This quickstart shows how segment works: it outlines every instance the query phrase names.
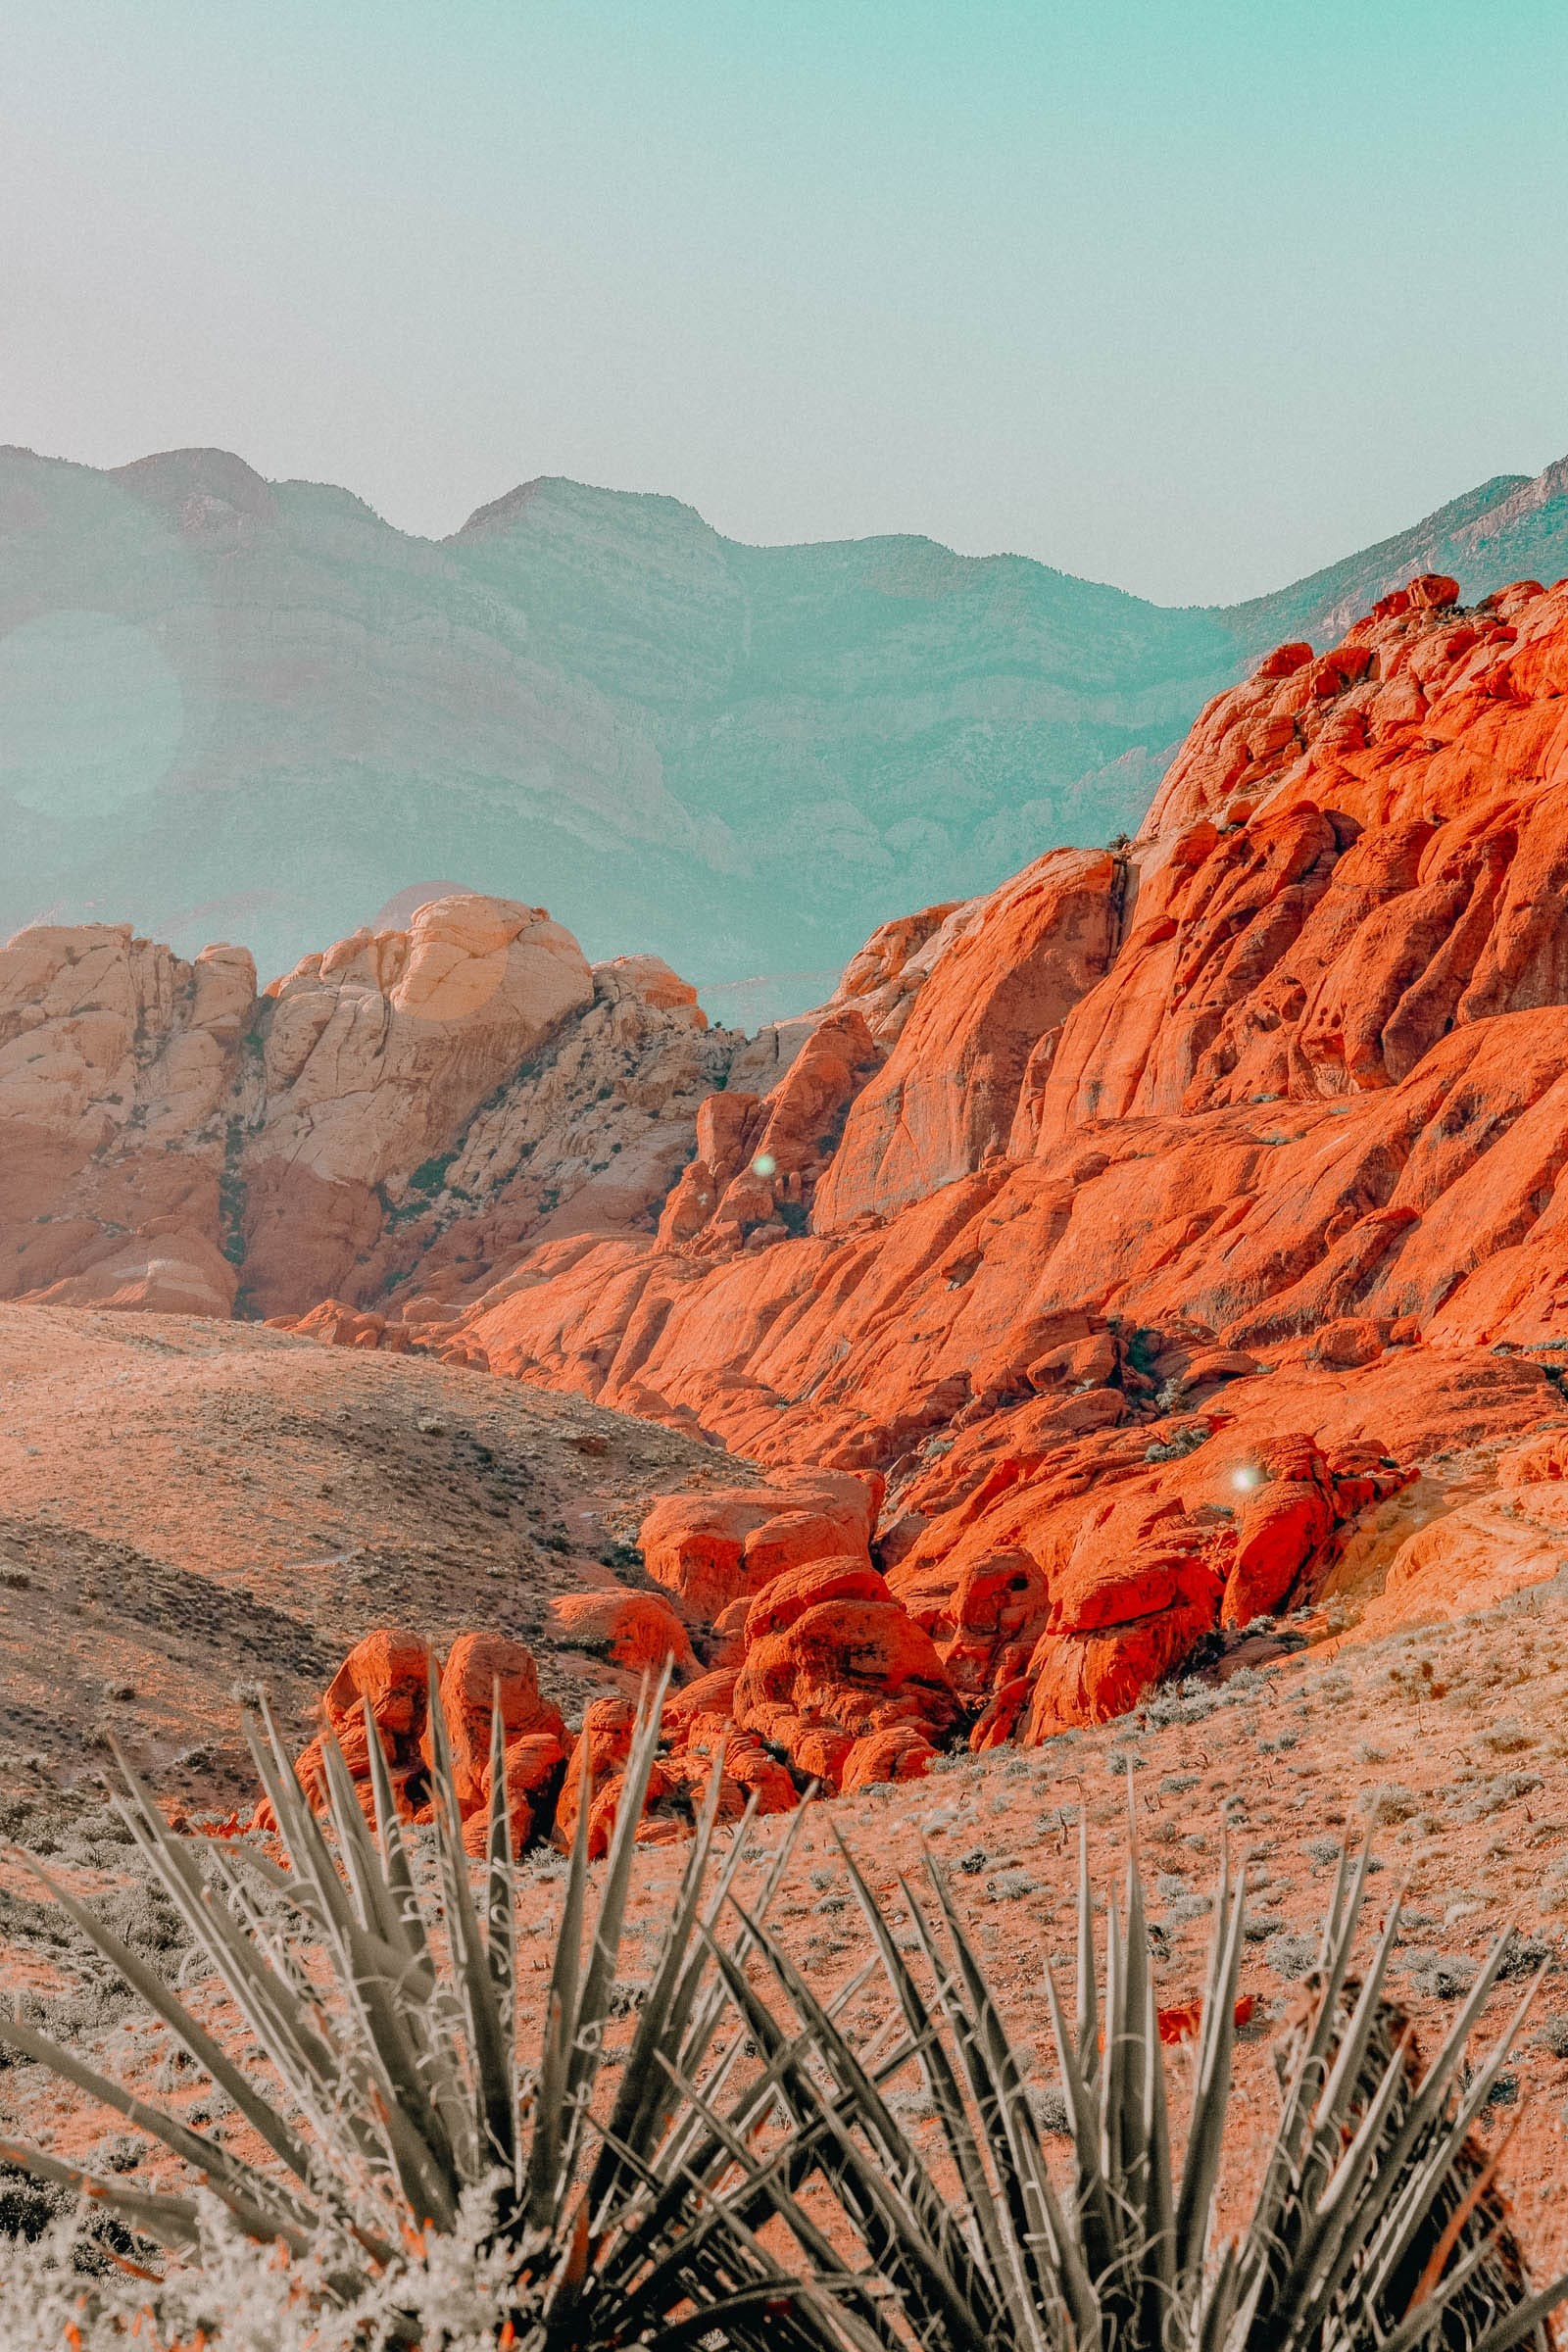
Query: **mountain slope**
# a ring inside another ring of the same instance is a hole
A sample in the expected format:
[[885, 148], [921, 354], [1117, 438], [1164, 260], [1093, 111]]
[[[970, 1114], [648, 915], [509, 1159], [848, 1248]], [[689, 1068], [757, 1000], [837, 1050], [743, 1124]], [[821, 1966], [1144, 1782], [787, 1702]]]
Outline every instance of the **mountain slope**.
[[1321, 645], [1335, 643], [1370, 606], [1413, 576], [1428, 573], [1453, 576], [1464, 602], [1472, 602], [1513, 579], [1556, 580], [1568, 559], [1568, 462], [1565, 458], [1535, 477], [1501, 475], [1447, 505], [1409, 529], [1272, 594], [1227, 609], [1223, 616], [1242, 642], [1258, 652], [1294, 635]]
[[1014, 556], [968, 560], [919, 538], [757, 549], [726, 540], [679, 502], [540, 479], [495, 503], [439, 545], [398, 533], [342, 489], [264, 479], [220, 451], [172, 452], [107, 473], [13, 450], [0, 453], [0, 813], [11, 853], [0, 875], [0, 936], [37, 918], [134, 920], [187, 954], [220, 934], [252, 947], [266, 972], [372, 917], [391, 896], [438, 878], [549, 905], [594, 955], [652, 949], [703, 983], [761, 972], [804, 973], [803, 1002], [877, 921], [914, 903], [988, 889], [1050, 841], [1088, 845], [1136, 828], [1175, 747], [1200, 706], [1282, 635], [1328, 635], [1412, 569], [1443, 567], [1472, 596], [1513, 577], [1568, 569], [1568, 468], [1491, 482], [1404, 534], [1274, 596], [1226, 610], [1168, 611]]

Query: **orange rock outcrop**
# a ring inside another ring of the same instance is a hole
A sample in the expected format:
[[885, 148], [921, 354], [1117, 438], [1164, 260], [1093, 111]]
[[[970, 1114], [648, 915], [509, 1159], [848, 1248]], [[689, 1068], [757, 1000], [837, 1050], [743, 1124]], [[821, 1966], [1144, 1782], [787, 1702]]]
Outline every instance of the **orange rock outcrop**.
[[420, 906], [406, 931], [360, 932], [259, 993], [248, 953], [215, 946], [187, 963], [121, 926], [34, 927], [0, 949], [0, 1296], [158, 1311], [301, 1316], [330, 1297], [381, 1323], [441, 1322], [450, 1296], [509, 1264], [523, 1242], [541, 1235], [652, 1228], [687, 1154], [692, 1117], [708, 1091], [748, 1070], [745, 1040], [710, 1032], [692, 990], [655, 956], [624, 957], [591, 969], [569, 934], [538, 908], [466, 895]]
[[[550, 1824], [569, 1745], [560, 1709], [540, 1694], [535, 1661], [524, 1645], [495, 1634], [477, 1632], [461, 1635], [436, 1666], [439, 1707], [452, 1756], [454, 1785], [469, 1851], [482, 1852], [491, 1792], [493, 1708], [499, 1703], [504, 1735], [504, 1763], [514, 1839], [519, 1851]], [[322, 1698], [323, 1730], [296, 1761], [295, 1772], [312, 1805], [320, 1810], [326, 1802], [325, 1741], [335, 1738], [367, 1815], [373, 1812], [368, 1745], [372, 1733], [381, 1742], [399, 1814], [415, 1822], [430, 1821], [429, 1773], [433, 1755], [430, 1722], [431, 1652], [415, 1633], [384, 1627], [364, 1638], [349, 1654]], [[275, 1828], [270, 1803], [264, 1799], [253, 1820], [255, 1828]]]
[[1568, 957], [1560, 870], [1568, 859], [1568, 587], [1519, 586], [1461, 613], [1450, 582], [1425, 578], [1387, 600], [1326, 656], [1290, 646], [1203, 713], [1137, 840], [1116, 854], [1054, 853], [993, 898], [873, 941], [848, 1002], [871, 1008], [887, 1057], [855, 1097], [803, 1233], [749, 1239], [668, 1219], [661, 1237], [547, 1244], [466, 1310], [447, 1343], [466, 1360], [704, 1429], [764, 1464], [881, 1473], [890, 1494], [872, 1547], [894, 1598], [928, 1636], [980, 1740], [1052, 1731], [1133, 1703], [1156, 1677], [1298, 1599], [1423, 1459], [1562, 1420], [1561, 1352], [1568, 1341]]

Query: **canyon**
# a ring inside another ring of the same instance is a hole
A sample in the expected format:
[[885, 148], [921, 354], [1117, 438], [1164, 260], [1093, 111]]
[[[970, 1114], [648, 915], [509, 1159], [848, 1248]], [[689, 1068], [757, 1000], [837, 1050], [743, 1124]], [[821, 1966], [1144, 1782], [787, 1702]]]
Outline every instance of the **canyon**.
[[[433, 899], [402, 928], [358, 933], [262, 992], [239, 950], [212, 948], [188, 962], [115, 926], [33, 927], [0, 954], [0, 1291], [27, 1313], [122, 1309], [268, 1322], [290, 1350], [313, 1342], [580, 1399], [681, 1441], [710, 1476], [672, 1479], [640, 1526], [635, 1572], [555, 1604], [612, 1667], [572, 1751], [515, 1660], [516, 1743], [551, 1740], [564, 1823], [590, 1769], [599, 1809], [624, 1751], [635, 1676], [667, 1657], [679, 1684], [649, 1835], [668, 1835], [721, 1741], [735, 1806], [918, 1776], [955, 1743], [1038, 1745], [1141, 1705], [1159, 1682], [1460, 1618], [1551, 1580], [1568, 1554], [1568, 583], [1517, 582], [1466, 606], [1453, 577], [1418, 573], [1319, 651], [1293, 639], [1206, 706], [1131, 841], [1049, 851], [996, 890], [884, 924], [815, 1012], [746, 1037], [708, 1025], [692, 988], [651, 956], [594, 964], [539, 907], [475, 896]], [[384, 1713], [417, 1795], [418, 1677], [389, 1630], [334, 1691], [332, 1720]], [[457, 1731], [471, 1739], [459, 1640], [501, 1640], [484, 1622], [442, 1633]], [[516, 1758], [519, 1808], [544, 1750]]]

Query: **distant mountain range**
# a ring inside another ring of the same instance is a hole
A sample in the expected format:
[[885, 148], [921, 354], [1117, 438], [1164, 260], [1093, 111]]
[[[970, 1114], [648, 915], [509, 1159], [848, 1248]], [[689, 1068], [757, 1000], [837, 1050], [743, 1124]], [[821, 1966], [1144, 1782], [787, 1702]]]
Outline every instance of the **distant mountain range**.
[[[1498, 476], [1396, 537], [1267, 596], [1228, 608], [1169, 610], [1014, 555], [970, 560], [915, 536], [764, 549], [728, 541], [678, 501], [541, 478], [483, 509], [441, 543], [403, 535], [341, 488], [265, 480], [234, 455], [182, 450], [106, 472], [10, 448], [0, 461], [0, 937], [36, 918], [123, 920], [187, 952], [217, 937], [249, 944], [269, 973], [439, 881], [546, 904], [596, 956], [649, 948], [703, 984], [792, 974], [803, 1002], [886, 915], [989, 887], [1047, 845], [1098, 843], [1134, 826], [1200, 704], [1284, 637], [1329, 643], [1385, 590], [1422, 568], [1454, 573], [1468, 599], [1520, 576], [1551, 580], [1568, 569], [1568, 459], [1537, 477]], [[789, 978], [741, 1000], [750, 1010], [788, 1010]]]

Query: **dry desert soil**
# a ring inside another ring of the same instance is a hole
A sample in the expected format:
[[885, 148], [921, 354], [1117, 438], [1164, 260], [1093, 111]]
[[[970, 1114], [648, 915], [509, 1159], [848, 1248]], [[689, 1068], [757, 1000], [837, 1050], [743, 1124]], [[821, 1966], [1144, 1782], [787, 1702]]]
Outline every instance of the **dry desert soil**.
[[[103, 1800], [110, 1729], [174, 1807], [248, 1803], [253, 1785], [238, 1731], [244, 1693], [265, 1683], [287, 1732], [303, 1738], [323, 1680], [368, 1624], [404, 1620], [442, 1640], [466, 1624], [500, 1626], [539, 1645], [549, 1594], [638, 1576], [628, 1543], [654, 1491], [750, 1476], [724, 1453], [579, 1401], [410, 1357], [324, 1348], [252, 1326], [0, 1306], [0, 1955], [11, 1993], [87, 2058], [191, 2115], [222, 2123], [222, 2104], [110, 1981], [35, 1882], [29, 1852], [106, 1912], [220, 2023], [224, 2012]], [[841, 1834], [895, 1912], [929, 1858], [947, 1871], [1052, 2120], [1045, 1969], [1070, 1983], [1078, 1821], [1086, 1813], [1098, 1886], [1115, 1886], [1126, 1854], [1130, 1795], [1155, 1928], [1160, 2000], [1176, 2006], [1200, 1991], [1222, 1844], [1246, 1867], [1253, 1904], [1242, 1987], [1256, 2003], [1239, 2052], [1238, 2192], [1273, 2109], [1271, 2041], [1307, 1968], [1342, 1842], [1372, 1838], [1379, 1864], [1363, 1931], [1369, 1942], [1398, 1890], [1406, 1911], [1392, 1986], [1432, 2049], [1494, 1937], [1515, 1935], [1494, 2024], [1543, 1964], [1547, 1974], [1488, 2118], [1536, 2275], [1568, 2262], [1568, 1562], [1562, 1574], [1474, 1617], [1363, 1642], [1350, 1635], [1164, 1690], [1136, 1715], [1025, 1751], [944, 1758], [931, 1777], [817, 1805], [804, 1826], [775, 1915], [786, 1946], [830, 1989], [858, 1968], [868, 1948], [836, 1857]], [[157, 2179], [166, 2160], [103, 2112], [24, 2064], [0, 2071], [0, 2132]], [[536, 2033], [562, 1864], [548, 1853], [522, 1866], [524, 2038]], [[651, 1966], [682, 1859], [679, 1849], [649, 1848], [642, 1861], [625, 1966], [631, 1984]], [[606, 1678], [599, 1660], [541, 1647], [542, 1672], [570, 1716]], [[753, 1886], [790, 1826], [773, 1818], [748, 1832]], [[928, 2130], [914, 2082], [901, 2092], [915, 2130]], [[1189, 2050], [1170, 2052], [1178, 2105]]]
[[629, 1544], [655, 1494], [672, 1487], [745, 1483], [757, 1474], [700, 1442], [568, 1398], [417, 1358], [321, 1347], [261, 1326], [0, 1303], [0, 1748], [7, 1774], [69, 1784], [102, 1772], [112, 1733], [166, 1792], [200, 1806], [249, 1799], [255, 1784], [240, 1733], [245, 1698], [264, 1689], [284, 1730], [305, 1739], [320, 1692], [350, 1645], [374, 1625], [408, 1624], [440, 1646], [466, 1627], [501, 1630], [537, 1648], [544, 1682], [570, 1718], [607, 1678], [599, 1661], [547, 1646], [545, 1608], [555, 1593], [639, 1578]]

